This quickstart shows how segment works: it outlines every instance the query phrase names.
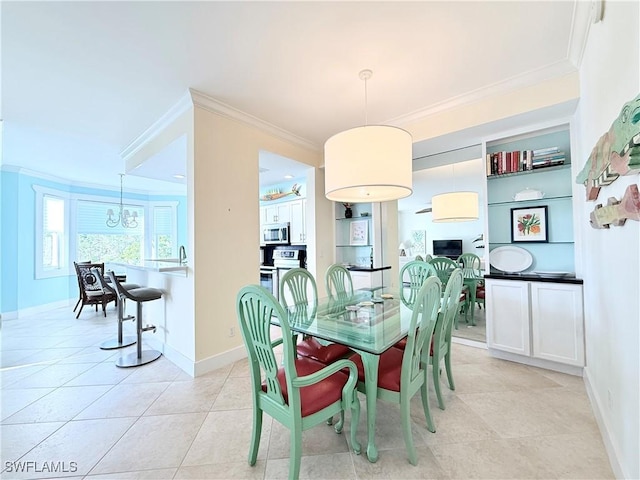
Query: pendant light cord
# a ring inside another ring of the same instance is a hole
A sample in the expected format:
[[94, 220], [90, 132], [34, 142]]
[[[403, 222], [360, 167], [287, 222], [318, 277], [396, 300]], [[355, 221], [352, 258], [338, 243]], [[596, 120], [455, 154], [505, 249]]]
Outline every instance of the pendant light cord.
[[373, 74], [372, 70], [366, 69], [359, 72], [360, 79], [364, 81], [365, 104], [365, 121], [364, 126], [368, 126], [368, 98], [367, 81], [371, 78]]

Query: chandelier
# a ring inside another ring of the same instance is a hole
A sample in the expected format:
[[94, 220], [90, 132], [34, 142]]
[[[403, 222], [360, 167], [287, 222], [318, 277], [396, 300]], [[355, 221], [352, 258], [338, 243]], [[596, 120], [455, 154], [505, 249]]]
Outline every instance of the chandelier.
[[114, 218], [114, 211], [110, 207], [107, 211], [107, 216], [106, 225], [109, 227], [115, 227], [120, 224], [126, 228], [134, 228], [138, 226], [137, 217], [138, 219], [138, 214], [135, 210], [130, 213], [128, 209], [124, 209], [123, 202], [123, 178], [125, 174], [120, 174], [120, 199], [118, 216]]
[[412, 192], [412, 137], [408, 132], [396, 127], [385, 125], [367, 125], [367, 81], [372, 75], [372, 70], [362, 70], [359, 75], [365, 84], [365, 125], [341, 132], [326, 140], [324, 148], [325, 172], [325, 195], [327, 199], [338, 202], [356, 203], [361, 202], [379, 202], [393, 200], [409, 196]]

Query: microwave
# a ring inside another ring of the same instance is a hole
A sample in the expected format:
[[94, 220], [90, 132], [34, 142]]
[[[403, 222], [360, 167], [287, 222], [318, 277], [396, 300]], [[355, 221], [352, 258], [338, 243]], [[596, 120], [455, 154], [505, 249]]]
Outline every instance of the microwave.
[[262, 240], [264, 245], [283, 244], [287, 245], [290, 244], [290, 228], [289, 223], [279, 223], [275, 224], [269, 224], [263, 225]]

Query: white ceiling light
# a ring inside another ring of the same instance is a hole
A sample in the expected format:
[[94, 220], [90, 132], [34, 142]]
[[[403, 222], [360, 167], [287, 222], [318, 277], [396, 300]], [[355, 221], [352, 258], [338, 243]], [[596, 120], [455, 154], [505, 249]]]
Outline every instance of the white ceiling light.
[[478, 214], [479, 210], [478, 203], [478, 193], [469, 191], [461, 191], [442, 194], [432, 197], [432, 221], [436, 223], [453, 222], [460, 222], [478, 220]]
[[351, 203], [388, 201], [406, 197], [412, 194], [412, 137], [407, 131], [393, 126], [375, 125], [367, 125], [367, 81], [372, 75], [372, 70], [362, 70], [359, 75], [365, 83], [365, 125], [344, 131], [333, 136], [326, 141], [324, 149], [325, 165], [325, 195], [327, 199], [337, 202], [346, 202]]
[[470, 191], [455, 191], [455, 184], [456, 180], [455, 169], [455, 163], [452, 166], [452, 174], [454, 187], [452, 192], [436, 195], [432, 197], [432, 221], [436, 223], [455, 222], [461, 222], [478, 220], [479, 214], [478, 193]]

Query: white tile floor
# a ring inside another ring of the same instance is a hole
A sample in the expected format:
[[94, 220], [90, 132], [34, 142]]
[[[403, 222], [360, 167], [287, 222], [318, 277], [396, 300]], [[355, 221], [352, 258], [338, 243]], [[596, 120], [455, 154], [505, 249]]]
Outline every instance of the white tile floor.
[[[251, 425], [250, 390], [246, 360], [193, 380], [164, 357], [148, 366], [121, 370], [113, 364], [120, 351], [101, 351], [97, 345], [115, 334], [115, 311], [109, 307], [107, 319], [88, 309], [76, 321], [69, 307], [17, 320], [4, 321], [1, 332], [2, 380], [1, 441], [2, 478], [53, 478], [174, 479], [287, 478], [289, 465], [287, 429], [265, 416], [258, 462], [253, 468], [246, 464]], [[434, 435], [426, 430], [418, 394], [413, 402], [413, 434], [419, 461], [415, 468], [407, 462], [397, 406], [378, 402], [377, 438], [381, 458], [374, 464], [348, 450], [347, 435], [336, 435], [331, 427], [321, 425], [304, 433], [301, 478], [317, 479], [414, 478], [614, 478], [581, 379], [570, 376], [494, 359], [484, 350], [454, 344], [455, 393], [446, 389], [446, 411], [438, 410], [432, 390], [432, 410], [438, 431]], [[364, 402], [361, 397], [362, 413], [358, 439], [366, 441]], [[15, 471], [16, 461], [24, 462], [25, 472]], [[48, 466], [55, 465], [67, 471], [46, 472]]]

